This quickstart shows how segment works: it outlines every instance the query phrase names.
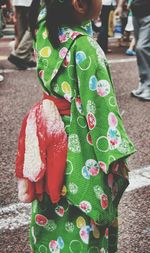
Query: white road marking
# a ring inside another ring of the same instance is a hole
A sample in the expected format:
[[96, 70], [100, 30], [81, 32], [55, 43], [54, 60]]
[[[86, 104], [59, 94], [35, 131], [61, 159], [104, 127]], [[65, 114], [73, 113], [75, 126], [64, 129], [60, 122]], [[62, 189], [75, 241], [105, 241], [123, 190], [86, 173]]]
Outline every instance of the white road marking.
[[[28, 225], [30, 221], [31, 208], [31, 204], [28, 204], [19, 203], [15, 204], [9, 205], [8, 206], [0, 208], [0, 232], [3, 232], [7, 230], [14, 230], [26, 225]], [[144, 167], [140, 169], [135, 170], [131, 172], [130, 173], [130, 184], [127, 189], [126, 191], [128, 195], [128, 192], [138, 189], [145, 186], [150, 186], [150, 166], [146, 167]]]
[[[122, 58], [124, 59], [116, 59], [108, 60], [108, 63], [113, 64], [118, 63], [122, 63], [135, 62], [136, 60], [136, 58], [128, 58], [130, 59], [126, 58]], [[21, 71], [17, 69], [0, 69], [0, 74], [7, 73], [12, 73], [17, 71]], [[0, 56], [0, 60], [5, 60], [9, 57], [4, 56]], [[26, 70], [33, 70], [36, 68], [29, 68]]]
[[26, 208], [28, 208], [29, 204], [21, 203], [14, 203], [16, 204], [11, 204], [2, 208], [0, 208], [0, 215], [7, 214], [9, 214], [11, 212], [16, 212], [17, 213], [19, 209]]
[[12, 69], [0, 69], [0, 74], [12, 73], [17, 72], [24, 71], [28, 70], [26, 71], [35, 70], [37, 69], [35, 68], [27, 68], [26, 70]]
[[129, 173], [129, 177], [130, 183], [127, 189], [126, 188], [126, 192], [128, 192], [145, 186], [149, 186], [150, 184], [150, 166], [146, 167], [144, 167], [140, 169], [136, 170], [133, 171]]
[[0, 57], [0, 61], [3, 60], [7, 60], [8, 56], [5, 56], [1, 55]]
[[112, 64], [113, 63], [122, 63], [135, 62], [136, 60], [136, 59], [134, 56], [133, 58], [129, 58], [117, 59], [108, 60], [108, 63]]

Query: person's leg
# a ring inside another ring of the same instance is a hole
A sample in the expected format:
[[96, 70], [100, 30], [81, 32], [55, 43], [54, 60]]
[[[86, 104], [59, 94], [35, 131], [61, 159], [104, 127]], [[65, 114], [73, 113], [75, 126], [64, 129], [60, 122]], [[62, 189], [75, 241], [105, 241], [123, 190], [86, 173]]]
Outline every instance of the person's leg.
[[2, 9], [0, 7], [0, 38], [3, 37], [2, 26]]
[[135, 44], [135, 37], [133, 37], [130, 43], [129, 48], [130, 50], [134, 50]]
[[36, 64], [32, 59], [32, 52], [33, 44], [32, 37], [30, 31], [27, 30], [24, 35], [16, 50], [12, 52], [8, 58], [8, 59], [12, 64], [16, 65], [17, 68], [20, 69], [24, 70], [30, 67], [31, 68], [36, 66]]
[[28, 9], [30, 8], [21, 6], [16, 6], [15, 9], [16, 22], [15, 26], [16, 32], [16, 44], [15, 48], [17, 48], [25, 32], [28, 28]]
[[[136, 91], [132, 91], [132, 93], [135, 97], [136, 96], [146, 99], [150, 99], [150, 54], [150, 15], [143, 18], [138, 19], [134, 17], [135, 36], [136, 40], [136, 51], [138, 68], [139, 72], [139, 75], [141, 86], [140, 92], [139, 89]], [[139, 90], [140, 93], [141, 94], [136, 94], [138, 93]]]
[[14, 55], [19, 58], [27, 62], [31, 61], [32, 59], [32, 53], [33, 43], [32, 36], [29, 30], [27, 30], [22, 38], [22, 39], [19, 44], [17, 48], [13, 54]]
[[[35, 67], [36, 65], [36, 64], [32, 59], [32, 53], [33, 43], [32, 36], [28, 28], [29, 24], [28, 16], [29, 14], [29, 8], [26, 8], [22, 10], [24, 14], [24, 21], [26, 18], [26, 25], [23, 25], [23, 20], [22, 22], [22, 26], [24, 30], [24, 32], [21, 38], [20, 42], [17, 47], [11, 54], [8, 58], [8, 59], [11, 63], [16, 65], [19, 69], [25, 69], [29, 67]], [[20, 23], [21, 25], [21, 22]], [[19, 26], [18, 27], [19, 29]]]
[[112, 6], [103, 6], [102, 9], [101, 15], [100, 17], [102, 24], [97, 40], [98, 43], [101, 47], [106, 54], [108, 50], [108, 28], [109, 14], [112, 8], [110, 7]]
[[146, 17], [141, 19], [140, 22], [139, 37], [136, 46], [137, 60], [139, 72], [141, 83], [146, 86], [149, 85], [150, 85], [150, 15]]
[[135, 37], [133, 37], [131, 41], [127, 50], [126, 49], [126, 54], [130, 56], [135, 56], [136, 54], [135, 49], [134, 51], [135, 43]]
[[137, 43], [139, 36], [139, 30], [140, 28], [139, 19], [135, 17], [133, 17], [133, 22], [134, 30], [134, 34], [136, 42]]

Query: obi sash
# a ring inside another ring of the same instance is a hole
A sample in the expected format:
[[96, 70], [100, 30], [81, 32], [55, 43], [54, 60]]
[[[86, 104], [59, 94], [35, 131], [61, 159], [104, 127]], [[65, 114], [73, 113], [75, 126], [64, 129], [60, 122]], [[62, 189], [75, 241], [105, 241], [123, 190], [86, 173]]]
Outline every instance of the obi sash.
[[64, 128], [64, 124], [62, 120], [60, 115], [70, 115], [70, 103], [64, 99], [57, 98], [44, 93], [42, 101], [33, 106], [23, 121], [20, 133], [18, 145], [18, 151], [16, 159], [16, 176], [19, 178], [24, 178], [28, 180], [28, 194], [32, 193], [33, 196], [32, 201], [37, 198], [41, 198], [43, 192], [47, 192], [51, 199], [52, 203], [57, 203], [60, 199], [62, 187], [64, 182], [64, 176], [66, 167], [66, 163], [68, 146], [67, 135]]

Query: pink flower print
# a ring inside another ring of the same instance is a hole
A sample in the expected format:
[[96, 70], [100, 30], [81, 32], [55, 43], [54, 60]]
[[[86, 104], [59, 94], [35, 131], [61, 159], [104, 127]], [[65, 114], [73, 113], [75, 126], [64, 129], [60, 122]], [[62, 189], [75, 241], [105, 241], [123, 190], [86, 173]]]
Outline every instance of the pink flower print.
[[85, 165], [87, 169], [87, 170], [91, 176], [97, 176], [99, 172], [100, 168], [98, 163], [96, 163], [98, 162], [92, 159], [90, 159], [86, 161]]
[[105, 194], [101, 194], [100, 198], [101, 200], [101, 205], [103, 209], [106, 209], [108, 206], [108, 196]]
[[114, 113], [112, 112], [110, 112], [108, 116], [108, 122], [110, 127], [115, 128], [117, 127], [118, 123], [118, 121]]
[[61, 34], [60, 36], [59, 34], [59, 39], [61, 43], [63, 43], [67, 41], [68, 39], [66, 35], [67, 34]]
[[92, 208], [91, 204], [87, 201], [82, 201], [79, 206], [80, 208], [83, 212], [87, 213], [91, 212]]
[[59, 253], [60, 251], [59, 245], [58, 245], [57, 241], [53, 240], [51, 242], [50, 240], [49, 246], [50, 252], [53, 253]]
[[99, 82], [98, 80], [97, 87], [97, 91], [98, 95], [102, 97], [107, 96], [110, 92], [110, 85], [108, 81], [106, 80], [100, 80]]
[[117, 145], [118, 141], [115, 139], [111, 139], [113, 140], [110, 140], [111, 145], [113, 146]]
[[71, 39], [73, 40], [82, 33], [78, 32], [75, 31], [71, 33]]
[[89, 112], [87, 116], [87, 122], [90, 130], [94, 129], [94, 128], [96, 125], [96, 119], [93, 113]]
[[106, 239], [108, 239], [109, 229], [107, 228], [106, 227], [105, 234]]
[[86, 211], [88, 206], [87, 205], [86, 203], [82, 203], [80, 207], [85, 211]]
[[107, 173], [107, 168], [105, 163], [101, 161], [99, 161], [99, 165], [101, 170], [105, 173]]
[[109, 129], [108, 130], [108, 139], [110, 144], [110, 148], [113, 149], [117, 148], [119, 145], [121, 141], [121, 137], [119, 132], [117, 128], [118, 122], [118, 121], [114, 113], [112, 112], [110, 112], [108, 116]]
[[82, 230], [84, 231], [81, 231], [81, 235], [82, 237], [86, 237], [86, 233], [87, 235], [86, 231]]
[[91, 167], [89, 170], [89, 172], [92, 176], [96, 176], [98, 173], [99, 171], [100, 170], [95, 167]]
[[52, 240], [50, 243], [51, 247], [54, 248], [56, 247], [57, 243], [56, 241]]
[[68, 49], [64, 47], [59, 51], [59, 57], [62, 59], [64, 59], [67, 53]]
[[98, 88], [97, 91], [98, 91], [98, 95], [103, 96], [101, 97], [105, 96], [105, 90], [104, 92], [103, 88]]
[[56, 214], [61, 217], [65, 216], [64, 215], [64, 211], [65, 212], [63, 207], [61, 206], [57, 206], [55, 209]]
[[89, 240], [90, 228], [90, 226], [83, 226], [82, 228], [81, 226], [80, 232], [80, 236], [82, 240], [85, 244], [88, 244]]
[[35, 217], [35, 221], [37, 225], [41, 226], [45, 226], [48, 222], [47, 218], [44, 216], [40, 214], [37, 214]]

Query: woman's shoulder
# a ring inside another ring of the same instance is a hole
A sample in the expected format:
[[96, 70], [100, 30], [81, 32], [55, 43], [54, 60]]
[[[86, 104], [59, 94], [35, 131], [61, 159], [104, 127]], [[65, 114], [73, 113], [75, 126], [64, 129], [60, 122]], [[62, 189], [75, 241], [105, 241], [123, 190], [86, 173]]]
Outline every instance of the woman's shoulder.
[[106, 60], [106, 59], [105, 55], [103, 51], [99, 45], [94, 38], [89, 36], [83, 36], [85, 35], [78, 37], [75, 44], [75, 48], [76, 54], [81, 55], [79, 56], [86, 59], [88, 55], [92, 60], [93, 62], [94, 63], [99, 65], [103, 64]]
[[87, 49], [91, 49], [95, 50], [97, 48], [98, 44], [93, 37], [86, 35], [80, 35], [82, 36], [78, 36], [78, 38], [76, 40], [76, 46], [79, 48]]

